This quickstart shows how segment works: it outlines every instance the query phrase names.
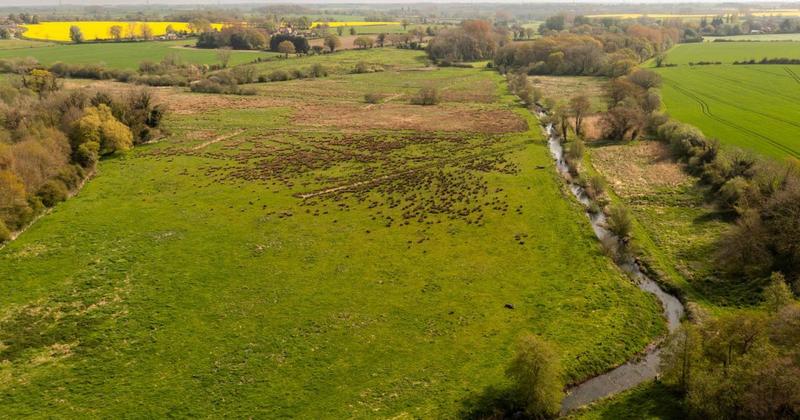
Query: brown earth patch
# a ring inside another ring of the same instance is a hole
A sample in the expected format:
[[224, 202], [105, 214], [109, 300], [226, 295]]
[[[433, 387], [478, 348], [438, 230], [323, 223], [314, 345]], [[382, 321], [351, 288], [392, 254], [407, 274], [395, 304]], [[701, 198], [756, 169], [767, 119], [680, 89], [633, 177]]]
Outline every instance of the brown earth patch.
[[503, 110], [484, 110], [461, 106], [421, 106], [393, 103], [386, 103], [374, 107], [365, 112], [364, 107], [358, 104], [340, 104], [334, 109], [322, 104], [312, 104], [297, 106], [296, 124], [308, 126], [338, 127], [344, 129], [364, 129], [474, 132], [488, 134], [524, 131], [528, 129], [527, 122], [511, 111]]
[[602, 173], [616, 193], [623, 197], [630, 197], [655, 193], [659, 188], [670, 187], [675, 187], [692, 181], [690, 177], [686, 175], [680, 165], [671, 160], [667, 146], [661, 143], [653, 141], [642, 141], [631, 144], [615, 145], [599, 147], [592, 150], [592, 160], [595, 167]]

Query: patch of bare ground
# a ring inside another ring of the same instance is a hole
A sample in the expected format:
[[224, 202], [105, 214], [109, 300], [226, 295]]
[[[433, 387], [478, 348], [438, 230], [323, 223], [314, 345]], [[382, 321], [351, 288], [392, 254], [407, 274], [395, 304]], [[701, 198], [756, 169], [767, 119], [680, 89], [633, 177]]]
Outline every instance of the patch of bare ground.
[[592, 160], [595, 167], [604, 175], [615, 192], [625, 198], [655, 193], [657, 189], [667, 187], [675, 187], [692, 181], [690, 177], [684, 173], [680, 165], [672, 161], [669, 155], [668, 147], [662, 143], [653, 141], [641, 141], [630, 144], [612, 145], [598, 147], [592, 150]]
[[362, 104], [340, 104], [334, 111], [328, 106], [321, 104], [298, 105], [295, 122], [300, 125], [309, 126], [335, 127], [345, 129], [369, 130], [373, 129], [390, 130], [436, 131], [459, 132], [471, 132], [487, 134], [524, 131], [528, 129], [527, 122], [511, 111], [494, 109], [486, 110], [450, 104], [446, 106], [421, 106], [393, 103], [386, 103], [371, 109], [365, 114]]

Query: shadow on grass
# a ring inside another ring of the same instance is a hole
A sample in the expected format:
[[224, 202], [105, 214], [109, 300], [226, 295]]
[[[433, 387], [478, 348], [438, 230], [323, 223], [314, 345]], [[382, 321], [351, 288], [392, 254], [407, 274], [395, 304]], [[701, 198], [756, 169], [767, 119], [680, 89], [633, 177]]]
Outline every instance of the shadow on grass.
[[616, 397], [598, 403], [575, 414], [588, 413], [594, 414], [588, 417], [612, 420], [627, 419], [642, 419], [646, 418], [659, 419], [683, 419], [687, 417], [681, 401], [681, 395], [674, 389], [662, 383], [650, 382], [637, 387]]
[[489, 386], [481, 392], [472, 394], [462, 402], [462, 406], [457, 418], [462, 419], [479, 419], [483, 420], [488, 419], [524, 419], [528, 418], [520, 408], [514, 397], [511, 389], [507, 387]]

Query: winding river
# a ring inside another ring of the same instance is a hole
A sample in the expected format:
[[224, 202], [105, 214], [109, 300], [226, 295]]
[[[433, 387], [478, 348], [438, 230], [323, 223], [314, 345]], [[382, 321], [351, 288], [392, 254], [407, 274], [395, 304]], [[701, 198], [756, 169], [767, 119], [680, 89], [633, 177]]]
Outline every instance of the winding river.
[[[651, 343], [644, 354], [636, 357], [620, 366], [571, 388], [562, 402], [561, 409], [562, 415], [587, 404], [631, 388], [646, 381], [653, 379], [657, 376], [660, 362], [660, 350], [656, 343]], [[656, 296], [661, 303], [670, 333], [678, 328], [685, 311], [681, 302], [674, 296], [666, 292], [653, 280], [644, 273], [634, 258], [617, 264], [641, 289]], [[565, 159], [563, 147], [552, 125], [544, 126], [549, 148], [556, 162], [556, 167], [560, 175], [564, 178], [575, 197], [588, 209], [592, 202], [585, 190], [571, 178]], [[602, 212], [592, 213], [587, 210], [586, 214], [597, 237], [601, 240], [616, 239], [613, 234], [606, 229], [606, 217]], [[539, 118], [546, 116], [540, 112]]]

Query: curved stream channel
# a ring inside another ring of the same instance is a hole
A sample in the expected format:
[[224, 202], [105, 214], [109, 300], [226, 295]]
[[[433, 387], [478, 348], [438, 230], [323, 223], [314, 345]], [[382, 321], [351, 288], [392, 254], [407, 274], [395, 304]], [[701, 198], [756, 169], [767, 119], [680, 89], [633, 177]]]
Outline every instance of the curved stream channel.
[[[568, 395], [562, 400], [561, 411], [562, 415], [587, 404], [631, 388], [657, 376], [660, 359], [660, 350], [655, 342], [650, 344], [644, 354], [636, 357], [616, 368], [586, 381], [570, 389]], [[677, 329], [684, 314], [684, 306], [676, 297], [666, 292], [653, 280], [645, 274], [634, 259], [630, 259], [617, 264], [641, 289], [656, 296], [661, 303], [670, 333]], [[552, 125], [548, 124], [544, 128], [548, 141], [549, 148], [556, 162], [556, 167], [560, 175], [564, 178], [575, 197], [588, 209], [592, 202], [583, 188], [573, 181], [564, 158], [564, 150]], [[606, 217], [602, 212], [594, 213], [586, 211], [597, 238], [601, 240], [616, 239], [605, 227]], [[541, 119], [545, 114], [541, 113], [537, 114]]]

